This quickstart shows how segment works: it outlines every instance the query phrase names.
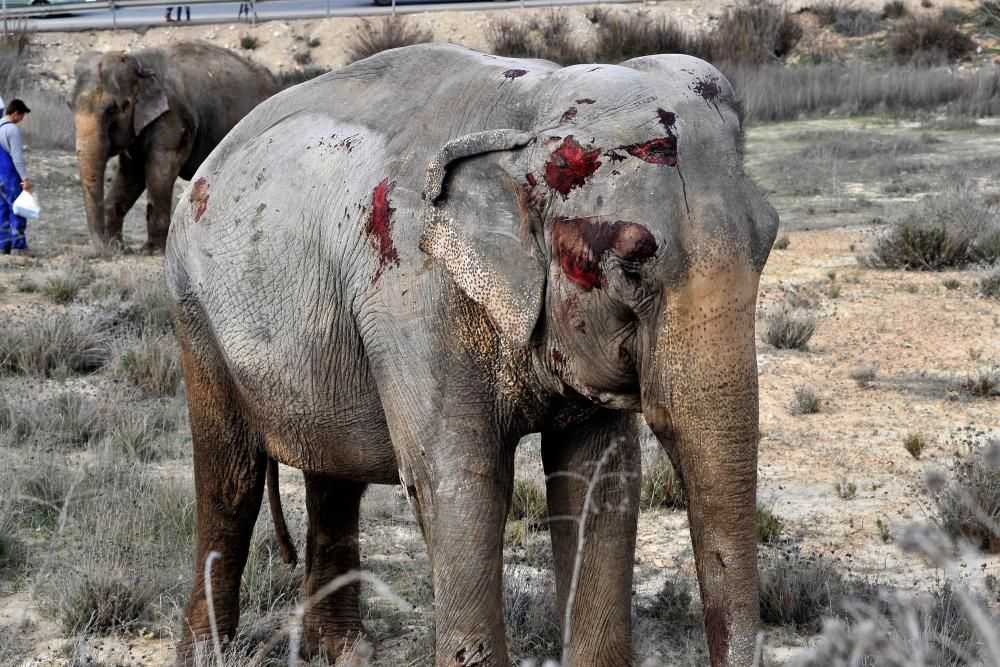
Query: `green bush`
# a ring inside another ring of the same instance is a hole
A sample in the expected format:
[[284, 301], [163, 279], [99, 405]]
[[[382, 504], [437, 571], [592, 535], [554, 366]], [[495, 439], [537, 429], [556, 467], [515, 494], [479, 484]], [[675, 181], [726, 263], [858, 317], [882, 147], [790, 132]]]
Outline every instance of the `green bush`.
[[769, 508], [758, 504], [755, 513], [755, 521], [758, 544], [771, 544], [778, 540], [784, 527], [784, 521], [772, 512]]
[[904, 447], [909, 454], [915, 459], [920, 459], [923, 452], [927, 446], [927, 442], [922, 433], [909, 433], [904, 440]]

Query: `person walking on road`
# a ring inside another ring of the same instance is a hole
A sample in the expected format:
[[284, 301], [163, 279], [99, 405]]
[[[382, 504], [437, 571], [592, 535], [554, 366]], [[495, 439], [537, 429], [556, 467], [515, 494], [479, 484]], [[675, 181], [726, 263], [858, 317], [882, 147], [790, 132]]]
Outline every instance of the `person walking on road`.
[[174, 20], [171, 15], [174, 7], [166, 7], [165, 20], [168, 22], [174, 21], [179, 22], [181, 21], [182, 10], [186, 10], [186, 20], [191, 21], [191, 10], [190, 6], [176, 6], [176, 12], [177, 16]]
[[30, 110], [22, 100], [14, 98], [4, 110], [4, 114], [0, 121], [0, 253], [5, 254], [21, 254], [27, 249], [26, 236], [26, 219], [13, 213], [13, 204], [22, 191], [31, 193], [32, 189], [24, 157], [21, 133], [17, 126]]
[[252, 12], [254, 22], [257, 20], [257, 15], [254, 0], [250, 0], [249, 2], [242, 2], [239, 7], [238, 20], [241, 20], [245, 15], [248, 21], [250, 20]]

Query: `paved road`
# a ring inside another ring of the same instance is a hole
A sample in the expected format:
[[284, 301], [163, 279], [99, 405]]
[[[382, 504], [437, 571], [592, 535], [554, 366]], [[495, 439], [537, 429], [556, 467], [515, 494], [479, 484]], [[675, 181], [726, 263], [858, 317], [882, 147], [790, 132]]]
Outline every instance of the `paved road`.
[[[102, 1], [102, 8], [78, 12], [72, 15], [53, 16], [31, 20], [31, 27], [36, 30], [56, 31], [89, 29], [132, 28], [165, 24], [163, 7], [128, 7], [128, 0], [120, 0], [118, 9], [113, 14]], [[308, 18], [320, 18], [326, 16], [374, 15], [391, 13], [391, 7], [376, 7], [372, 0], [263, 0], [257, 0], [257, 20]], [[438, 0], [397, 0], [397, 11], [401, 13], [452, 10], [493, 9], [506, 6], [521, 6], [522, 0], [506, 0], [442, 3]], [[191, 23], [229, 23], [237, 20], [239, 0], [229, 2], [191, 5]], [[524, 7], [545, 7], [555, 5], [592, 4], [595, 0], [523, 0]]]

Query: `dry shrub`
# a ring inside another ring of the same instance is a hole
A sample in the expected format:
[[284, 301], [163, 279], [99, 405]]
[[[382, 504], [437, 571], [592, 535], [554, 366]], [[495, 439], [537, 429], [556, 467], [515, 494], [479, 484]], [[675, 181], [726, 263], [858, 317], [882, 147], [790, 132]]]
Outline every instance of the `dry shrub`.
[[32, 35], [26, 21], [7, 20], [7, 35], [0, 35], [0, 88], [6, 96], [5, 101], [11, 100], [20, 89], [21, 82], [27, 77], [28, 51]]
[[869, 255], [858, 257], [861, 263], [872, 267], [936, 271], [952, 268], [959, 268], [1000, 259], [1000, 218], [984, 204], [980, 195], [964, 185], [938, 196], [926, 198], [912, 208], [884, 235], [878, 239]]
[[971, 664], [993, 664], [981, 661], [988, 655], [963, 603], [950, 583], [939, 584], [926, 596], [908, 597], [883, 591], [869, 600], [848, 600], [840, 617], [824, 619], [822, 632], [816, 642], [789, 663], [795, 667], [911, 667], [915, 665], [933, 665], [937, 667], [964, 667]]
[[[821, 24], [829, 27], [836, 33], [851, 37], [858, 37], [867, 35], [877, 31], [881, 28], [881, 21], [886, 12], [882, 14], [858, 7], [850, 0], [826, 0], [812, 6], [811, 10], [817, 17]], [[891, 13], [894, 9], [888, 7], [890, 3], [886, 5]]]
[[598, 35], [596, 44], [595, 61], [615, 63], [650, 54], [685, 54], [705, 58], [711, 57], [711, 46], [705, 37], [688, 33], [675, 23], [664, 16], [655, 20], [635, 14], [614, 14], [607, 18]]
[[757, 64], [777, 61], [789, 53], [802, 38], [802, 29], [794, 17], [782, 6], [763, 0], [749, 0], [747, 3], [726, 9], [711, 36], [711, 59], [716, 62], [725, 63]]
[[985, 448], [973, 445], [964, 456], [957, 457], [952, 470], [951, 480], [933, 495], [937, 509], [936, 522], [950, 537], [969, 540], [990, 553], [1000, 553], [1000, 468], [997, 464], [1000, 442], [995, 441]]
[[276, 75], [276, 79], [279, 89], [283, 90], [320, 76], [328, 72], [328, 69], [318, 66], [306, 66], [287, 71], [280, 72]]
[[147, 590], [139, 578], [129, 579], [108, 576], [100, 577], [89, 576], [84, 578], [80, 584], [62, 604], [61, 617], [64, 632], [71, 636], [81, 633], [103, 635], [115, 632], [129, 632], [140, 622], [153, 597], [152, 591]]
[[983, 0], [978, 4], [977, 12], [980, 23], [985, 27], [990, 28], [1000, 27], [1000, 0]]
[[923, 65], [944, 63], [957, 61], [976, 49], [976, 44], [969, 36], [962, 32], [954, 22], [941, 15], [922, 14], [909, 17], [899, 22], [893, 31], [890, 41], [890, 48], [898, 61]]
[[982, 296], [996, 299], [1000, 299], [1000, 262], [982, 276], [979, 282], [979, 292]]
[[[574, 41], [570, 32], [568, 15], [561, 10], [551, 9], [543, 15], [526, 21], [507, 17], [503, 17], [489, 22], [486, 32], [487, 41], [493, 53], [508, 57], [545, 59], [565, 65], [590, 62], [600, 58], [590, 48]], [[607, 23], [601, 28], [602, 32], [622, 17], [611, 15], [604, 19]]]
[[386, 50], [433, 41], [433, 34], [429, 31], [420, 29], [400, 17], [388, 17], [377, 20], [364, 20], [353, 29], [347, 39], [346, 52], [348, 63], [354, 62], [371, 56]]
[[758, 560], [760, 605], [761, 619], [766, 623], [790, 627], [800, 631], [813, 632], [819, 629], [823, 617], [842, 614], [844, 604], [851, 600], [870, 600], [877, 596], [877, 588], [868, 581], [845, 579], [835, 560], [819, 555], [803, 555], [796, 549], [785, 551], [766, 549], [759, 552]]
[[806, 387], [795, 388], [793, 401], [790, 407], [791, 414], [798, 415], [814, 414], [820, 412], [822, 405], [822, 399], [813, 391]]
[[896, 19], [904, 17], [908, 14], [908, 8], [904, 0], [890, 0], [884, 3], [882, 13], [883, 18], [890, 19]]
[[807, 314], [799, 314], [783, 308], [769, 316], [765, 321], [763, 336], [766, 342], [778, 349], [794, 349], [804, 351], [808, 349], [808, 342], [815, 331], [817, 326], [816, 318]]
[[23, 99], [32, 111], [26, 117], [20, 127], [26, 144], [35, 149], [52, 149], [70, 151], [75, 150], [75, 127], [73, 113], [64, 95], [58, 92], [45, 89], [32, 88], [22, 91]]

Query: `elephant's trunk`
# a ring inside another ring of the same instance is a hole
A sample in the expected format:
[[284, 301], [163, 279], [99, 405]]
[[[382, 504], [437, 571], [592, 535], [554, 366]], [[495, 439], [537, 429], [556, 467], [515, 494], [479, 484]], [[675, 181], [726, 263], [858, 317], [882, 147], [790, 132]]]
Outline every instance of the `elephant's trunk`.
[[727, 275], [695, 274], [679, 292], [668, 297], [643, 380], [643, 408], [648, 423], [678, 468], [687, 494], [690, 528], [703, 607], [712, 667], [751, 665], [759, 626], [759, 607], [755, 518], [757, 471], [758, 413], [757, 382], [754, 336], [754, 314], [758, 276], [749, 268]]
[[108, 142], [103, 136], [103, 131], [98, 120], [94, 115], [86, 113], [77, 113], [75, 117], [76, 135], [76, 148], [79, 172], [84, 198], [85, 210], [91, 241], [95, 248], [101, 249], [105, 247], [107, 236], [105, 217], [104, 186], [105, 170], [108, 158]]

